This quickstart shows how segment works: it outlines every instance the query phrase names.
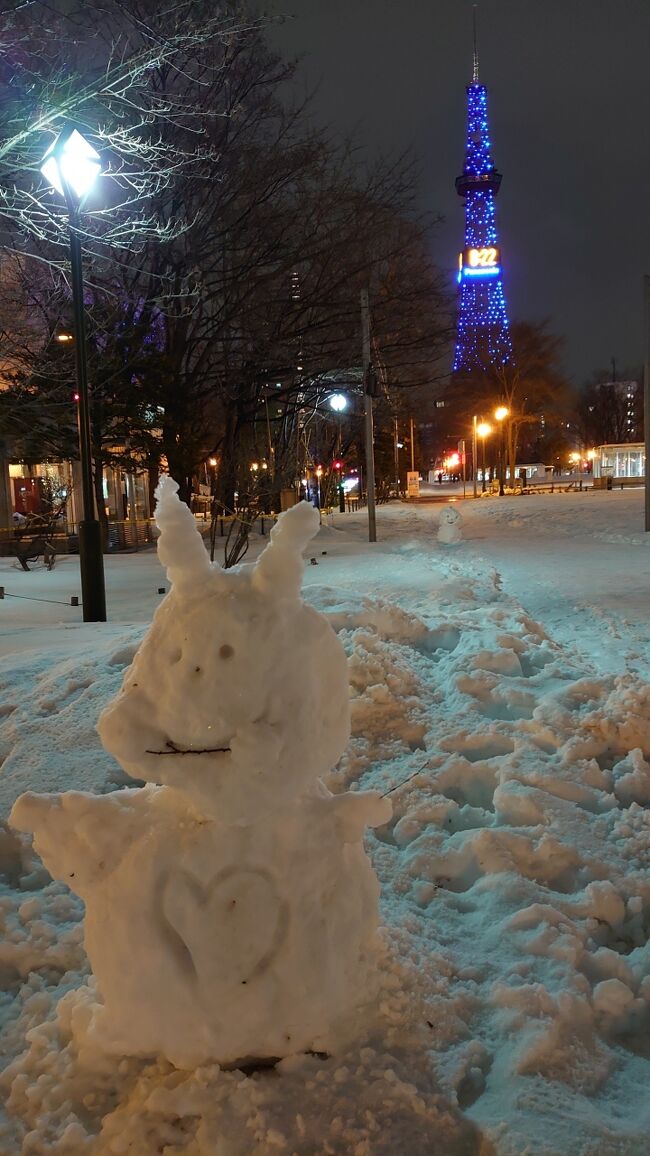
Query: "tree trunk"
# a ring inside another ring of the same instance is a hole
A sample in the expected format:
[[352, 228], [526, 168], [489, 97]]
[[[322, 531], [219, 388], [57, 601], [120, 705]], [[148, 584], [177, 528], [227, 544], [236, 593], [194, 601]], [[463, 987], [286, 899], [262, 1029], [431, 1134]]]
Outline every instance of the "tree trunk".
[[237, 463], [236, 446], [238, 427], [238, 416], [233, 407], [227, 407], [224, 434], [220, 457], [220, 464], [215, 486], [215, 498], [217, 503], [221, 504], [227, 513], [235, 511], [235, 494], [237, 487]]
[[160, 464], [158, 461], [156, 464], [147, 466], [148, 509], [150, 517], [154, 512], [156, 503], [155, 496], [155, 492], [157, 487], [160, 474]]

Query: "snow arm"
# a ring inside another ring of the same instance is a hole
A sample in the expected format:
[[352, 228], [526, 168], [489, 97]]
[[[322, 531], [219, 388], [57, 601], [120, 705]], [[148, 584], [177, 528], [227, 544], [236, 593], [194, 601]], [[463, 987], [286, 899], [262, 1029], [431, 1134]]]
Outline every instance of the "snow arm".
[[365, 829], [377, 827], [388, 822], [392, 814], [392, 802], [374, 790], [366, 792], [349, 792], [331, 797], [327, 802], [329, 807], [333, 810], [335, 820], [342, 842], [353, 843], [361, 840]]
[[138, 829], [139, 823], [130, 797], [139, 794], [137, 790], [127, 790], [106, 796], [71, 791], [58, 794], [37, 794], [28, 792], [20, 796], [14, 805], [10, 817], [10, 824], [20, 831], [33, 833], [34, 846], [49, 872], [83, 897], [85, 891], [107, 876], [117, 867]]

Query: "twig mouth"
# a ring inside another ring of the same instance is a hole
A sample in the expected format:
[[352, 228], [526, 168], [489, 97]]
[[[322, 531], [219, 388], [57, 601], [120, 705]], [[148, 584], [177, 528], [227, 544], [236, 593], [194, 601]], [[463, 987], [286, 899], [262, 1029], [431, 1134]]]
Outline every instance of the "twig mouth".
[[226, 747], [204, 748], [200, 749], [196, 748], [180, 748], [172, 740], [167, 740], [165, 744], [165, 749], [161, 750], [154, 750], [146, 749], [145, 753], [159, 756], [170, 755], [201, 755], [211, 753], [227, 753], [231, 751], [231, 747]]

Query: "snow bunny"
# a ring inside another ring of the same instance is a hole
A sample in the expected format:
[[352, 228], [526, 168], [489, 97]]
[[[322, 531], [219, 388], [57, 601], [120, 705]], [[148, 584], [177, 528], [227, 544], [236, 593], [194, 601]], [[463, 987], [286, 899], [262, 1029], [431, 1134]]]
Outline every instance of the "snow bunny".
[[459, 544], [462, 540], [462, 516], [458, 510], [452, 505], [446, 505], [441, 512], [437, 538], [438, 541], [446, 544]]
[[363, 828], [387, 822], [391, 804], [374, 792], [332, 795], [319, 780], [340, 758], [349, 737], [349, 693], [345, 652], [324, 617], [301, 601], [302, 551], [318, 528], [318, 512], [305, 502], [282, 514], [258, 563], [226, 571], [210, 562], [189, 508], [178, 500], [176, 483], [165, 476], [157, 489], [158, 552], [172, 585], [125, 676], [121, 692], [99, 717], [101, 741], [132, 777], [146, 780], [146, 785], [101, 796], [83, 792], [20, 796], [10, 818], [18, 829], [33, 832], [35, 846], [49, 870], [81, 896], [86, 903], [85, 944], [97, 985], [81, 992], [72, 1022], [78, 1045], [120, 1055], [161, 1055], [181, 1069], [212, 1061], [228, 1064], [289, 1055], [304, 1050], [333, 1051], [348, 1040], [358, 1011], [372, 995], [376, 964], [379, 885], [362, 846]]

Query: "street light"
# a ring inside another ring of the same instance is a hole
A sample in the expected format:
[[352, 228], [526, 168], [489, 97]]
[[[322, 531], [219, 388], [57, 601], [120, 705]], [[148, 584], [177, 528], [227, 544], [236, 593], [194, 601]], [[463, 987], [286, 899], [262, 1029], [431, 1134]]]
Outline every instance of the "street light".
[[86, 356], [82, 256], [79, 228], [79, 216], [82, 204], [100, 172], [100, 156], [76, 128], [68, 128], [61, 133], [47, 151], [41, 165], [41, 173], [60, 195], [64, 197], [68, 211], [77, 382], [79, 398], [79, 442], [82, 482], [82, 516], [78, 529], [83, 612], [84, 621], [106, 621], [105, 585], [100, 525], [95, 513], [90, 425], [90, 414]]
[[504, 496], [505, 455], [504, 448], [504, 422], [509, 414], [509, 409], [504, 406], [499, 406], [495, 411], [494, 416], [499, 425], [500, 434], [499, 447], [499, 496]]
[[329, 402], [331, 409], [338, 413], [342, 413], [347, 407], [348, 402], [346, 396], [340, 393], [330, 395]]
[[[348, 401], [346, 396], [341, 393], [336, 393], [329, 396], [329, 404], [331, 409], [338, 414], [338, 428], [337, 451], [337, 457], [340, 458], [342, 450], [342, 427], [341, 422], [342, 414], [347, 407]], [[345, 496], [343, 484], [342, 469], [342, 463], [339, 463], [338, 469], [339, 475], [337, 488], [339, 503], [339, 511], [345, 513]]]

